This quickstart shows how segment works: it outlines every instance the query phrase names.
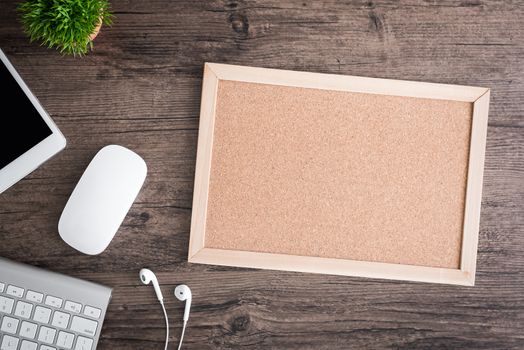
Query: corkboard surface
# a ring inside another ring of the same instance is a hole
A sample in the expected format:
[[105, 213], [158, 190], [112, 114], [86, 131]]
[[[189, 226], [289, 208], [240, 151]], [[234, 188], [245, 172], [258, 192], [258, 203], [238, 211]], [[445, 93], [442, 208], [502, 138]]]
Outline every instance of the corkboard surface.
[[220, 80], [218, 86], [206, 226], [205, 247], [214, 248], [394, 263], [459, 269], [472, 110], [472, 103], [322, 90]]

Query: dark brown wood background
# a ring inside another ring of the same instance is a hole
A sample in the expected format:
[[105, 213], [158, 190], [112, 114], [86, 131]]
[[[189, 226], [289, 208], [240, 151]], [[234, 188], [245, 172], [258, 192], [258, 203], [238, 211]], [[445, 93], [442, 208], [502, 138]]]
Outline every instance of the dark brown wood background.
[[[162, 349], [165, 323], [152, 288], [138, 282], [138, 270], [144, 266], [153, 269], [161, 281], [171, 322], [172, 349], [180, 336], [183, 305], [171, 295], [176, 284], [187, 283], [195, 295], [184, 349], [524, 349], [524, 5], [522, 1], [370, 1], [218, 1], [114, 0], [113, 7], [116, 17], [113, 27], [104, 27], [95, 42], [95, 51], [83, 58], [66, 57], [28, 41], [18, 21], [13, 0], [2, 0], [0, 7], [0, 45], [69, 140], [67, 149], [0, 196], [0, 256], [107, 284], [115, 289], [103, 330], [99, 349]], [[474, 288], [187, 264], [187, 258], [203, 64], [208, 61], [297, 70], [483, 86], [492, 88], [476, 285]], [[144, 157], [150, 169], [146, 183], [114, 241], [103, 254], [93, 257], [82, 255], [63, 243], [57, 232], [57, 223], [67, 198], [90, 160], [101, 147], [112, 143], [129, 147]], [[2, 119], [11, 116], [2, 110]]]

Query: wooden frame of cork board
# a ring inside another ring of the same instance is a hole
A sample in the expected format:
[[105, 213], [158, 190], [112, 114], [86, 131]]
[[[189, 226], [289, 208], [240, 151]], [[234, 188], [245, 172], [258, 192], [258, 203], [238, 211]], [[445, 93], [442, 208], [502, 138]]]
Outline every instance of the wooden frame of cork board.
[[485, 88], [301, 72], [205, 63], [188, 262], [220, 265], [464, 285], [474, 285], [490, 89]]

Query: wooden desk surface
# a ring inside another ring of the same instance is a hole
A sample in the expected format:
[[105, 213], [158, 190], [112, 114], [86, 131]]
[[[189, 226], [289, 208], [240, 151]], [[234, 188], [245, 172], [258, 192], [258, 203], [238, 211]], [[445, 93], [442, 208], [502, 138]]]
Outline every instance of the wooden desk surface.
[[[394, 1], [224, 1], [114, 0], [115, 24], [110, 28], [104, 27], [95, 42], [95, 51], [84, 58], [62, 57], [58, 52], [29, 43], [16, 17], [14, 0], [3, 0], [0, 6], [0, 45], [69, 140], [67, 149], [0, 196], [0, 256], [111, 285], [114, 289], [99, 349], [162, 349], [164, 337], [164, 320], [152, 288], [144, 286], [137, 280], [140, 267], [153, 268], [162, 284], [171, 323], [171, 349], [179, 339], [183, 306], [171, 293], [180, 282], [191, 286], [194, 298], [184, 349], [524, 349], [524, 6], [514, 1], [406, 1], [403, 6]], [[477, 284], [474, 288], [187, 264], [187, 256], [203, 65], [207, 61], [288, 69], [483, 86], [492, 88], [478, 261]], [[57, 234], [57, 222], [70, 193], [93, 155], [103, 146], [114, 143], [131, 148], [144, 157], [150, 170], [142, 191], [110, 247], [101, 256], [87, 257], [68, 247]]]

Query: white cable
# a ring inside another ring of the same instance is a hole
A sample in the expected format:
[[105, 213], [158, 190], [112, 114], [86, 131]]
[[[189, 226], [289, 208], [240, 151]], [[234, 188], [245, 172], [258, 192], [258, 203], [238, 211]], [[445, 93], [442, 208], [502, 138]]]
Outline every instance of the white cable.
[[184, 336], [187, 323], [187, 321], [184, 321], [183, 327], [180, 340], [179, 343], [178, 350], [182, 349], [181, 348]]
[[167, 314], [163, 301], [160, 301], [160, 303], [162, 307], [164, 313], [166, 326], [166, 333], [165, 346], [165, 350], [169, 349], [168, 348], [169, 338], [169, 323]]

